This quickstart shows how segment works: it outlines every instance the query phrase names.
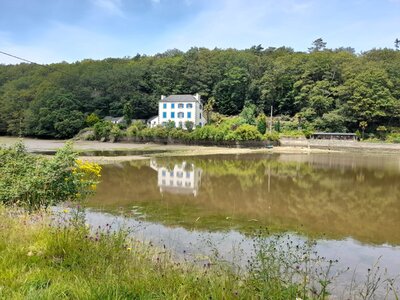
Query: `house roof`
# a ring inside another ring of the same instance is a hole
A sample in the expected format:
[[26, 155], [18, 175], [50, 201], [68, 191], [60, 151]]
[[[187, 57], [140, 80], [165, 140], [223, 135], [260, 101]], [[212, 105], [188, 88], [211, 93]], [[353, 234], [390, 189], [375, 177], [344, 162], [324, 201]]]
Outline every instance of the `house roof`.
[[147, 122], [151, 122], [159, 117], [158, 116], [157, 114], [156, 116], [154, 116], [148, 119]]
[[200, 102], [195, 96], [187, 94], [188, 95], [171, 95], [167, 97], [166, 97], [159, 102]]
[[331, 133], [323, 132], [317, 132], [312, 134], [313, 135], [330, 136], [356, 136], [356, 134], [354, 133], [339, 133], [335, 132]]
[[104, 120], [114, 122], [122, 122], [123, 118], [124, 117], [117, 117], [108, 116], [104, 117]]

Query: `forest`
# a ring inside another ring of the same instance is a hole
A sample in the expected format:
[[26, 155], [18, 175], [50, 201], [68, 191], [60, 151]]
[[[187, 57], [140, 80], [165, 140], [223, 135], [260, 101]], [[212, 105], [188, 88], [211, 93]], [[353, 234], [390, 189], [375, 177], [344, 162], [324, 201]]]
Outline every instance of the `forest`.
[[246, 104], [255, 104], [258, 113], [269, 115], [272, 105], [274, 118], [289, 120], [300, 128], [319, 131], [353, 132], [360, 131], [372, 134], [400, 132], [400, 51], [396, 49], [376, 49], [356, 54], [353, 48], [328, 49], [323, 39], [314, 41], [308, 52], [299, 52], [287, 47], [264, 49], [260, 44], [243, 50], [192, 48], [185, 52], [175, 49], [151, 56], [137, 54], [133, 57], [109, 58], [102, 60], [87, 59], [71, 63], [64, 62], [46, 65], [22, 63], [15, 65], [0, 65], [0, 135], [27, 136], [46, 138], [69, 138], [88, 125], [86, 121], [89, 115], [94, 114], [100, 117], [126, 115], [127, 109], [133, 119], [145, 119], [157, 114], [157, 105], [160, 95], [200, 93], [204, 104], [212, 100], [214, 112], [228, 116], [238, 115]]

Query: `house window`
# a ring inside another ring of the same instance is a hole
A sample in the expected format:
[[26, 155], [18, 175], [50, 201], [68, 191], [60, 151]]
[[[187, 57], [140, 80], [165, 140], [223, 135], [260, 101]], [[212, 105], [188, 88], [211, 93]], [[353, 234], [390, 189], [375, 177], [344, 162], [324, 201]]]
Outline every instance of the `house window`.
[[174, 177], [174, 172], [172, 171], [170, 171], [170, 177]]
[[187, 118], [190, 119], [191, 117], [191, 112], [188, 112], [187, 114]]
[[181, 120], [179, 123], [179, 128], [182, 128], [183, 126], [183, 122]]
[[165, 103], [163, 103], [163, 108], [166, 109], [167, 108], [167, 104]]
[[190, 103], [189, 102], [186, 106], [186, 108], [192, 108], [194, 106]]
[[171, 109], [174, 109], [175, 108], [175, 104], [173, 103], [171, 103]]
[[183, 178], [183, 172], [179, 171], [178, 173], [177, 171], [177, 177], [179, 178]]
[[178, 106], [178, 108], [184, 108], [184, 104], [183, 103], [179, 103]]
[[162, 176], [165, 177], [166, 175], [166, 171], [164, 170], [162, 170]]
[[200, 112], [199, 116], [200, 120], [202, 118], [202, 114]]
[[184, 118], [184, 113], [183, 112], [179, 112], [178, 114], [178, 118]]
[[186, 174], [186, 178], [190, 178], [190, 172], [187, 171]]
[[175, 118], [175, 112], [171, 112], [171, 117], [172, 119]]
[[167, 118], [167, 113], [165, 112], [163, 112], [163, 118]]
[[166, 185], [166, 180], [164, 178], [162, 181], [162, 185]]
[[199, 126], [202, 127], [202, 122], [199, 122]]
[[191, 182], [186, 182], [185, 185], [187, 187], [191, 187]]

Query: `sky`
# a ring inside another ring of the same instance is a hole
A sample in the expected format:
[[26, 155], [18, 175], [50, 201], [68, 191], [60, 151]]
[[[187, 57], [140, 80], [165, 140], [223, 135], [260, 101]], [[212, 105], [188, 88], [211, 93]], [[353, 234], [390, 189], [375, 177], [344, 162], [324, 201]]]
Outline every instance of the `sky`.
[[[175, 48], [185, 51], [193, 47], [245, 49], [260, 44], [265, 48], [287, 46], [299, 51], [306, 51], [317, 38], [323, 38], [328, 48], [353, 47], [358, 52], [365, 51], [375, 48], [394, 47], [394, 40], [400, 37], [400, 0], [0, 0], [0, 50], [38, 63], [73, 62], [85, 59], [103, 59], [109, 57], [135, 56], [137, 53], [151, 55]], [[21, 62], [13, 58], [0, 54], [0, 64], [13, 64]]]

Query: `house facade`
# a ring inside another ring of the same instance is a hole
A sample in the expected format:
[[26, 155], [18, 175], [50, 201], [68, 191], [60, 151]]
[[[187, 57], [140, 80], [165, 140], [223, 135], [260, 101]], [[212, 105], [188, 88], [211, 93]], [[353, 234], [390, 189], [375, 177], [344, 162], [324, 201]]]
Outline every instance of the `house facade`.
[[192, 122], [194, 126], [204, 126], [206, 122], [203, 111], [203, 107], [199, 93], [194, 95], [174, 95], [166, 96], [162, 95], [159, 102], [158, 119], [154, 117], [151, 120], [148, 124], [150, 127], [154, 127], [158, 125], [162, 125], [164, 126], [170, 121], [174, 121], [176, 127], [186, 129], [185, 123], [188, 121]]

